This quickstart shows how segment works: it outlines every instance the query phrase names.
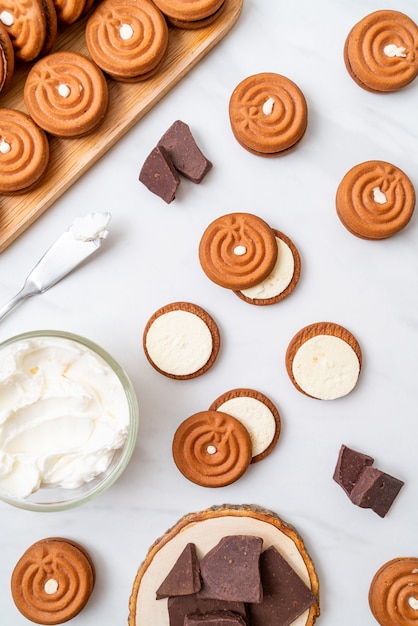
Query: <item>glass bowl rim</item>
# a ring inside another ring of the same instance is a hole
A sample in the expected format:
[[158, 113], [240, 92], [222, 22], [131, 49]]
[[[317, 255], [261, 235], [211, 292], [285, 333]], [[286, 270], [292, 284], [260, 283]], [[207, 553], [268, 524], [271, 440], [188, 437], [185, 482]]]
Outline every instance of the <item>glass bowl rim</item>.
[[93, 499], [105, 491], [116, 482], [125, 469], [133, 453], [137, 438], [138, 431], [139, 411], [137, 397], [132, 383], [125, 371], [116, 359], [98, 344], [87, 338], [72, 332], [57, 330], [33, 330], [17, 334], [0, 342], [0, 351], [12, 344], [34, 338], [47, 337], [66, 339], [82, 345], [90, 349], [110, 366], [122, 385], [128, 405], [129, 413], [129, 424], [128, 435], [120, 453], [120, 457], [111, 472], [106, 476], [100, 482], [84, 495], [74, 499], [52, 502], [36, 502], [12, 497], [0, 491], [0, 500], [11, 505], [25, 510], [47, 512], [63, 511], [76, 507]]

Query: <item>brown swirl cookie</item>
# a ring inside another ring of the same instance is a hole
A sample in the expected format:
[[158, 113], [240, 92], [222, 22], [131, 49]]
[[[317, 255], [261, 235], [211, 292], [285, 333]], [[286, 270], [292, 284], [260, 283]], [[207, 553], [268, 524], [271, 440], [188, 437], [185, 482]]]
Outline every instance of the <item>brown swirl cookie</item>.
[[7, 29], [14, 47], [16, 59], [26, 62], [31, 61], [38, 57], [41, 53], [45, 44], [47, 33], [47, 22], [43, 0], [2, 0], [1, 7], [1, 15], [0, 19], [2, 23]]
[[13, 194], [27, 191], [36, 185], [46, 170], [49, 160], [49, 144], [46, 135], [33, 121], [29, 116], [22, 112], [11, 109], [0, 109], [0, 193], [7, 194]]
[[377, 93], [394, 91], [404, 87], [413, 81], [418, 73], [418, 26], [407, 16], [397, 11], [389, 10], [379, 10], [368, 15], [358, 22], [351, 30], [346, 40], [344, 52], [344, 58], [347, 70], [355, 82], [364, 89]]
[[108, 105], [108, 94], [107, 83], [101, 70], [89, 59], [83, 55], [69, 51], [60, 51], [43, 57], [35, 63], [28, 74], [24, 89], [24, 101], [30, 115], [39, 126], [53, 135], [67, 137], [82, 136], [94, 130], [103, 121]]
[[85, 9], [86, 0], [53, 0], [56, 10], [59, 21], [64, 24], [71, 24], [78, 20], [82, 15]]
[[219, 8], [215, 12], [208, 16], [208, 17], [196, 20], [182, 20], [167, 16], [167, 21], [173, 26], [177, 28], [192, 30], [204, 28], [215, 22], [221, 14], [225, 6], [226, 2], [224, 0]]
[[165, 56], [168, 44], [168, 28], [164, 17], [159, 9], [149, 0], [105, 0], [97, 6], [89, 18], [86, 27], [86, 43], [92, 57], [99, 67], [113, 78], [122, 81], [133, 81], [147, 78], [158, 70]]
[[252, 444], [252, 456], [251, 463], [256, 463], [263, 459], [271, 453], [275, 447], [279, 438], [281, 429], [281, 422], [280, 415], [275, 405], [270, 399], [260, 392], [249, 388], [237, 388], [224, 393], [215, 400], [208, 409], [213, 410], [217, 410], [232, 416], [239, 420], [246, 428], [249, 433]]
[[231, 484], [243, 475], [251, 461], [252, 455], [252, 446], [250, 436], [245, 426], [239, 421], [233, 417], [220, 411], [209, 410], [197, 413], [183, 421], [176, 431], [173, 439], [172, 450], [174, 461], [180, 472], [189, 480], [199, 485], [207, 487], [221, 487]]
[[174, 302], [158, 309], [151, 317], [147, 323], [143, 334], [143, 346], [146, 357], [152, 366], [160, 373], [173, 379], [182, 380], [194, 378], [203, 374], [215, 363], [220, 347], [220, 334], [217, 324], [207, 312], [196, 304], [185, 302]]
[[266, 222], [257, 216], [246, 213], [232, 213], [220, 217], [215, 220], [207, 227], [202, 236], [199, 246], [199, 259], [203, 270], [212, 281], [226, 288], [237, 290], [250, 288], [264, 280], [271, 272], [276, 262], [278, 250], [274, 232]]
[[77, 543], [69, 540], [55, 537], [38, 541], [26, 550], [14, 568], [11, 580], [11, 588], [14, 601], [18, 609], [27, 619], [40, 624], [61, 624], [75, 617], [85, 606], [93, 590], [95, 582], [95, 570], [94, 565], [87, 551]]
[[15, 58], [13, 45], [7, 30], [0, 21], [0, 93], [4, 92], [10, 84], [14, 73]]
[[300, 141], [306, 131], [308, 115], [307, 104], [303, 93], [295, 83], [286, 77], [275, 73], [260, 73], [246, 78], [238, 84], [231, 96], [229, 104], [229, 114], [231, 127], [234, 135], [241, 146], [254, 154], [262, 156], [274, 156], [286, 153]]
[[288, 345], [285, 361], [288, 374], [291, 381], [298, 391], [311, 397], [324, 400], [332, 400], [348, 394], [356, 386], [362, 364], [362, 353], [358, 341], [346, 328], [331, 322], [318, 322], [308, 325], [297, 332]]
[[235, 291], [236, 295], [246, 302], [254, 305], [263, 306], [277, 303], [281, 301], [293, 292], [300, 278], [301, 266], [301, 262], [299, 253], [293, 241], [283, 233], [273, 228], [278, 248], [278, 253], [276, 262], [271, 273], [260, 283], [249, 289], [245, 289], [240, 291]]
[[341, 181], [336, 194], [336, 210], [341, 221], [352, 234], [365, 239], [382, 239], [387, 238], [395, 234], [405, 227], [411, 219], [415, 205], [415, 191], [412, 183], [406, 174], [400, 169], [389, 163], [381, 161], [369, 161], [359, 164], [350, 169]]
[[395, 626], [399, 625], [412, 626], [418, 623], [418, 558], [405, 558], [396, 558], [384, 564], [377, 572], [373, 578], [369, 592], [369, 604], [374, 617], [381, 626]]
[[175, 20], [177, 25], [181, 24], [183, 27], [187, 27], [187, 23], [199, 22], [203, 26], [202, 21], [208, 18], [211, 20], [215, 14], [223, 4], [225, 0], [155, 0], [155, 3], [163, 13], [171, 20]]

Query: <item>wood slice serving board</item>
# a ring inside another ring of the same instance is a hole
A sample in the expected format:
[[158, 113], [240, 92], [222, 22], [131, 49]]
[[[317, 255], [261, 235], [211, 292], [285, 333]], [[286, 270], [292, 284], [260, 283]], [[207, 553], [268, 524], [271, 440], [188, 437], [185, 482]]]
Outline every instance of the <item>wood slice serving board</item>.
[[[17, 195], [0, 197], [0, 253], [22, 233], [137, 122], [228, 33], [239, 17], [244, 0], [225, 0], [224, 8], [216, 20], [210, 25], [200, 29], [189, 30], [169, 27], [169, 41], [167, 55], [160, 70], [149, 79], [135, 83], [121, 83], [108, 78], [109, 106], [104, 122], [94, 133], [81, 138], [65, 138], [50, 137], [50, 160], [47, 171], [37, 186], [29, 192]], [[84, 37], [86, 17], [72, 26], [61, 30], [53, 51], [69, 49], [88, 55]], [[11, 88], [0, 98], [0, 107], [26, 111], [23, 99], [23, 88], [30, 66], [16, 68]]]

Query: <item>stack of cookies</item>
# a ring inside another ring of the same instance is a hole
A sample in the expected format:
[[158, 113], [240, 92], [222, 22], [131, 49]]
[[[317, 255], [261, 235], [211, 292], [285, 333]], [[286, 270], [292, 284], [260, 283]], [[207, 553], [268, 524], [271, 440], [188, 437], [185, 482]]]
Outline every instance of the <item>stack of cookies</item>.
[[213, 282], [232, 291], [246, 302], [257, 305], [267, 305], [281, 301], [293, 291], [299, 281], [301, 265], [299, 252], [293, 242], [283, 233], [270, 227], [262, 218], [252, 214], [239, 212], [225, 215], [213, 221], [205, 230], [199, 243], [199, 258], [202, 269]]

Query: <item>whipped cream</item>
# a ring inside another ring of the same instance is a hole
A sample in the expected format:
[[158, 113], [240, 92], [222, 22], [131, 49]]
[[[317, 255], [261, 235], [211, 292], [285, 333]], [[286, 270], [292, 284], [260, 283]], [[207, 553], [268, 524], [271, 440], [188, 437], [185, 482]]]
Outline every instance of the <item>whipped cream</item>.
[[111, 218], [111, 214], [106, 212], [93, 212], [81, 217], [79, 217], [74, 220], [69, 230], [72, 232], [74, 239], [82, 241], [94, 241], [104, 239], [107, 237], [109, 232], [107, 227]]
[[76, 488], [93, 479], [107, 469], [116, 450], [123, 446], [128, 434], [129, 422], [129, 405], [121, 382], [108, 363], [86, 346], [66, 338], [42, 336], [21, 340], [6, 346], [0, 350], [0, 490], [11, 497], [26, 498], [41, 487], [59, 486], [65, 488]]

